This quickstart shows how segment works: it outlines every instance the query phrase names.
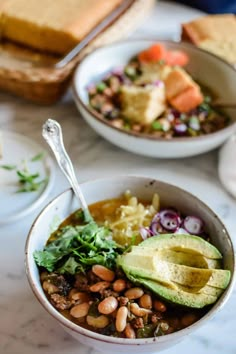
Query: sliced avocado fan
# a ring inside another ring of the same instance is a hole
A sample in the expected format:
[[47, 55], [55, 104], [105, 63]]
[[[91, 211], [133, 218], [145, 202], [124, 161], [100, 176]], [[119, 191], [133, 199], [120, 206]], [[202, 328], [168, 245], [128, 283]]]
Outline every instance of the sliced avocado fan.
[[151, 237], [143, 242], [138, 246], [133, 246], [131, 252], [118, 256], [117, 263], [123, 270], [128, 278], [132, 281], [138, 284], [142, 284], [164, 299], [173, 303], [195, 308], [201, 308], [207, 305], [214, 303], [228, 285], [230, 280], [231, 274], [229, 270], [220, 269], [222, 256], [216, 247], [198, 236], [171, 234]]

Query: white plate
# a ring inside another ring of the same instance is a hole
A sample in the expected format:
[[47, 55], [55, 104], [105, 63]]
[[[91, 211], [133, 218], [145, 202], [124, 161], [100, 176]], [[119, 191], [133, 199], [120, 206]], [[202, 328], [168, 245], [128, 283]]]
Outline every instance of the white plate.
[[[31, 174], [34, 173], [39, 173], [39, 177], [36, 181], [47, 179], [45, 183], [41, 185], [37, 191], [16, 193], [20, 186], [18, 177], [15, 170], [11, 170], [11, 171], [0, 168], [0, 224], [11, 222], [15, 221], [25, 216], [41, 204], [48, 194], [53, 184], [55, 176], [54, 173], [54, 163], [42, 146], [33, 141], [25, 136], [10, 132], [1, 132], [2, 142], [3, 157], [0, 161], [0, 165], [16, 165], [20, 171], [24, 165], [23, 161], [26, 161], [27, 166]], [[43, 152], [43, 158], [36, 161], [31, 161], [33, 157]]]

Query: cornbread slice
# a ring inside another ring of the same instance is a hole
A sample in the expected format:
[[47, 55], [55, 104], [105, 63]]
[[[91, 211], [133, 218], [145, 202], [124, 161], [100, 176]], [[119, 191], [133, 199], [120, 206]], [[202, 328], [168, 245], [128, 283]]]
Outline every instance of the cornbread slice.
[[[228, 39], [227, 41], [220, 41], [214, 40], [208, 39], [210, 40], [205, 40], [201, 42], [198, 46], [203, 49], [208, 51], [218, 56], [232, 64], [236, 64], [236, 41]], [[236, 37], [236, 32], [235, 34], [235, 39]]]
[[236, 62], [236, 17], [232, 14], [224, 14], [220, 15], [210, 15], [202, 17], [190, 22], [182, 24], [182, 39], [189, 41], [204, 49], [209, 51], [215, 54], [232, 63]]
[[123, 1], [121, 0], [7, 0], [3, 1], [0, 5], [0, 32], [2, 37], [15, 42], [40, 50], [53, 53], [64, 54], [73, 48], [77, 44], [105, 17]]
[[160, 65], [159, 63], [153, 62], [149, 62], [151, 63], [142, 63], [141, 66], [142, 75], [138, 77], [139, 78], [135, 80], [135, 83], [139, 85], [143, 84], [152, 83], [159, 80], [164, 81], [168, 75], [172, 70], [172, 67], [168, 65]]
[[144, 87], [130, 86], [123, 85], [121, 89], [121, 94], [122, 114], [130, 120], [134, 122], [140, 123], [144, 125], [152, 122], [166, 109], [165, 98], [165, 88], [163, 82], [158, 86], [148, 85]]

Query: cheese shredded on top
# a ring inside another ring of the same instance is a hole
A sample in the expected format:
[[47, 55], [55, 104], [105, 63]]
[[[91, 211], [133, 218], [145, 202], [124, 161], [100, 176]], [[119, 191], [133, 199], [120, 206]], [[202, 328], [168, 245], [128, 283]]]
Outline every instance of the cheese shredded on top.
[[142, 203], [138, 201], [137, 197], [131, 195], [129, 191], [125, 192], [125, 197], [127, 200], [127, 204], [119, 206], [116, 211], [116, 216], [114, 221], [106, 224], [112, 231], [113, 235], [113, 239], [118, 243], [124, 245], [129, 244], [135, 235], [135, 244], [141, 243], [142, 239], [140, 233], [140, 227], [149, 227], [154, 216], [158, 212], [160, 208], [160, 202], [158, 194], [154, 194], [151, 204]]

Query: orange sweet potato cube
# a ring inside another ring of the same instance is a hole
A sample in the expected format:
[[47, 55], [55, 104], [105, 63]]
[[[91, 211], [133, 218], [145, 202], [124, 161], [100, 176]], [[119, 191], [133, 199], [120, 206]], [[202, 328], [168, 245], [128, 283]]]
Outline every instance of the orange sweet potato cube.
[[183, 70], [178, 68], [171, 71], [165, 80], [166, 94], [167, 99], [170, 100], [182, 92], [191, 87], [194, 83], [191, 77]]
[[179, 111], [184, 113], [189, 111], [195, 108], [200, 104], [203, 102], [203, 96], [198, 85], [195, 84], [171, 99], [170, 102], [173, 107]]

